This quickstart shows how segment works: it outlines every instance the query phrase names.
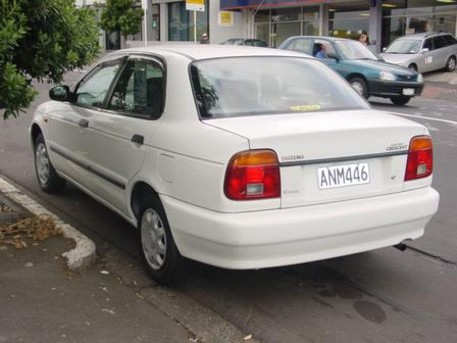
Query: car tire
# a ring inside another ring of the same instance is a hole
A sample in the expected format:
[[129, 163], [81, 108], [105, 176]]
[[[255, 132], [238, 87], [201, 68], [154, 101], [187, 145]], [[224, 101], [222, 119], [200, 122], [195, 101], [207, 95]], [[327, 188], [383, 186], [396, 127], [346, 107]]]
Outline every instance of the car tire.
[[56, 193], [62, 190], [65, 186], [66, 180], [60, 177], [55, 170], [50, 160], [44, 138], [41, 132], [37, 137], [35, 141], [34, 148], [34, 161], [36, 174], [39, 185], [42, 190], [48, 193]]
[[456, 68], [456, 58], [453, 56], [452, 56], [447, 60], [445, 69], [447, 72], [451, 72], [455, 70]]
[[141, 243], [141, 253], [146, 269], [152, 278], [158, 283], [165, 286], [175, 282], [182, 272], [183, 258], [180, 254], [171, 233], [168, 221], [163, 207], [157, 195], [150, 195], [143, 205], [138, 225], [140, 231]]
[[366, 81], [363, 78], [359, 77], [353, 77], [348, 81], [353, 89], [362, 96], [366, 99], [369, 97], [368, 88]]
[[408, 103], [411, 99], [410, 97], [401, 96], [397, 96], [395, 97], [391, 97], [390, 100], [391, 100], [393, 104], [398, 105], [404, 105]]

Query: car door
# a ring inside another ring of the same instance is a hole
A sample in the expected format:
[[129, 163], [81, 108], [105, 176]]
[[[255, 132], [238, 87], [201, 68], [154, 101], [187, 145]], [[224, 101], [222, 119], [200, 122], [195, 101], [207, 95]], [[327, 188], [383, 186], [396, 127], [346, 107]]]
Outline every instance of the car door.
[[448, 56], [448, 51], [447, 44], [443, 36], [435, 36], [434, 38], [433, 36], [434, 56], [434, 70], [438, 70], [443, 68], [445, 67]]
[[434, 58], [433, 53], [434, 55], [432, 38], [431, 37], [424, 40], [421, 51], [419, 52], [420, 56], [420, 59], [418, 63], [419, 67], [420, 72], [428, 72], [434, 70]]
[[324, 62], [339, 73], [344, 76], [347, 74], [346, 65], [342, 59], [341, 59], [339, 54], [334, 45], [331, 41], [327, 40], [320, 39], [316, 39], [314, 43], [313, 51], [313, 55], [319, 45], [324, 45], [326, 50], [327, 58], [323, 58], [322, 61]]
[[109, 95], [103, 109], [91, 118], [87, 134], [88, 152], [93, 175], [90, 186], [97, 196], [109, 205], [128, 216], [129, 211], [128, 196], [129, 184], [140, 169], [145, 155], [146, 148], [144, 143], [157, 127], [160, 121], [160, 116], [163, 110], [165, 77], [163, 63], [159, 59], [136, 56], [130, 56]]
[[55, 110], [50, 114], [49, 147], [51, 158], [56, 169], [66, 177], [81, 186], [86, 187], [89, 167], [87, 145], [87, 131], [90, 120], [100, 109], [103, 104], [109, 88], [115, 77], [123, 61], [116, 59], [98, 65], [87, 74], [78, 84], [72, 96], [72, 101], [56, 103]]

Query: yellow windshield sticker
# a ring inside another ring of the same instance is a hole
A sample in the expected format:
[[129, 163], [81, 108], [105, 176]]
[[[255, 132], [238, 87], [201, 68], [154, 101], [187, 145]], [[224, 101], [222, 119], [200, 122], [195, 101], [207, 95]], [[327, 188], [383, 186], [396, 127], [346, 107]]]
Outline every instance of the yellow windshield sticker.
[[316, 104], [314, 105], [302, 105], [292, 106], [291, 105], [290, 110], [296, 112], [300, 112], [315, 111], [321, 109], [321, 106]]

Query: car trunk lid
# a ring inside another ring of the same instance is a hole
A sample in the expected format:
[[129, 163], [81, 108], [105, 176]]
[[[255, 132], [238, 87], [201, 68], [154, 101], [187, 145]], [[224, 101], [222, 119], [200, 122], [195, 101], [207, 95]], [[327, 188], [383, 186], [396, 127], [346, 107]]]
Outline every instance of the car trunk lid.
[[356, 111], [341, 111], [242, 117], [207, 120], [206, 124], [222, 129], [247, 138], [251, 149], [271, 149], [276, 152], [280, 164], [281, 182], [281, 207], [290, 207], [361, 198], [403, 191], [405, 170], [409, 143], [412, 137], [428, 133], [423, 126], [399, 117], [372, 110], [358, 110]]

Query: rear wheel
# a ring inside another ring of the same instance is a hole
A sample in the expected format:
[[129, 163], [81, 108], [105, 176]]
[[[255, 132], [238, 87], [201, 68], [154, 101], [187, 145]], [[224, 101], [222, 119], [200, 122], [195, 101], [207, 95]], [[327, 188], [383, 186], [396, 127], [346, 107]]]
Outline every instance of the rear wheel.
[[59, 191], [63, 189], [66, 183], [66, 181], [58, 175], [53, 167], [49, 158], [47, 148], [42, 134], [39, 134], [35, 141], [34, 149], [35, 160], [34, 158], [35, 165], [35, 169], [39, 185], [42, 190], [48, 193], [54, 193]]
[[411, 98], [409, 97], [401, 96], [397, 96], [395, 97], [391, 97], [390, 100], [391, 100], [393, 104], [398, 105], [403, 105], [407, 104], [410, 100]]
[[455, 70], [456, 66], [456, 58], [453, 56], [451, 56], [447, 61], [445, 69], [447, 72], [451, 72]]
[[368, 98], [368, 87], [366, 82], [363, 78], [359, 77], [354, 77], [348, 80], [353, 89], [358, 93], [365, 98]]
[[152, 195], [145, 201], [139, 222], [139, 227], [141, 235], [141, 240], [142, 256], [147, 270], [154, 280], [163, 285], [167, 285], [175, 281], [180, 271], [183, 263], [183, 259], [177, 248], [171, 233], [166, 215], [163, 207], [158, 196]]

